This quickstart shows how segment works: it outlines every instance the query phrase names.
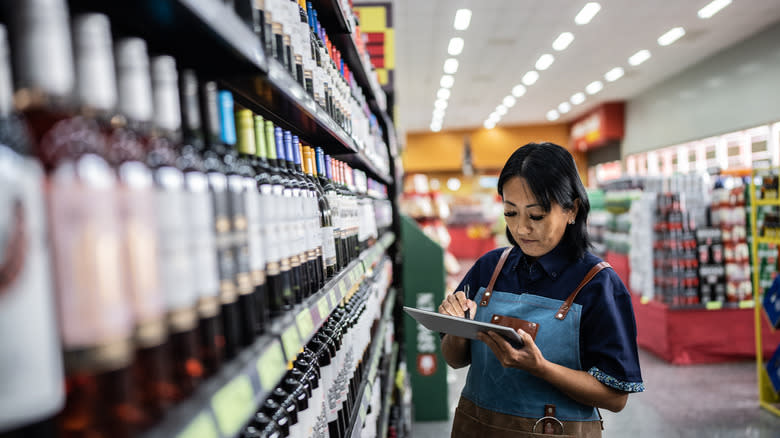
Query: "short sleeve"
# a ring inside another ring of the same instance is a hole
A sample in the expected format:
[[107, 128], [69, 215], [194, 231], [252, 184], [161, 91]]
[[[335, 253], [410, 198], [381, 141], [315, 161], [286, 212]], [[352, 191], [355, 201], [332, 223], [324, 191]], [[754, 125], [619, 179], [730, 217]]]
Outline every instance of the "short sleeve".
[[592, 298], [585, 306], [581, 323], [581, 335], [580, 339], [582, 368], [606, 385], [627, 392], [641, 392], [645, 389], [642, 379], [638, 355], [637, 334], [633, 308], [628, 290], [614, 271], [608, 268], [598, 275], [583, 292]]

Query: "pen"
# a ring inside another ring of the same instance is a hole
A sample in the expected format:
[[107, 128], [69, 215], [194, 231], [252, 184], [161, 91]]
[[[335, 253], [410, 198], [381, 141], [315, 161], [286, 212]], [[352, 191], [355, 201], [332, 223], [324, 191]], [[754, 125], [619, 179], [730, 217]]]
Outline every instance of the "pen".
[[[469, 290], [470, 292], [469, 284], [466, 284], [464, 287], [464, 293], [467, 299], [469, 299]], [[470, 319], [470, 310], [468, 307], [465, 311], [465, 318]]]

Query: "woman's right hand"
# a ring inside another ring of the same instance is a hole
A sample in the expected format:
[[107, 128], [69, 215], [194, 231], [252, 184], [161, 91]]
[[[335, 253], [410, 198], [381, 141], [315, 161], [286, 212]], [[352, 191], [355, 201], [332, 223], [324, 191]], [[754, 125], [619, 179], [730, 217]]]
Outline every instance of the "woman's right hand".
[[473, 320], [474, 319], [477, 307], [475, 302], [467, 298], [466, 294], [462, 291], [457, 291], [454, 293], [447, 295], [438, 309], [438, 312], [447, 315], [462, 317], [466, 317], [466, 312], [468, 309], [468, 317]]

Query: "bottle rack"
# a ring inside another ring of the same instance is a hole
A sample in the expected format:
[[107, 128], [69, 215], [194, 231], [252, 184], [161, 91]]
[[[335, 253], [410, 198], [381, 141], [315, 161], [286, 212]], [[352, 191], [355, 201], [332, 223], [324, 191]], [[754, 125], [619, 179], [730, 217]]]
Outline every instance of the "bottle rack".
[[753, 171], [750, 186], [750, 223], [752, 238], [750, 248], [754, 265], [752, 271], [752, 278], [755, 318], [756, 364], [757, 368], [759, 401], [760, 406], [780, 417], [780, 398], [773, 388], [765, 367], [766, 361], [763, 354], [762, 331], [762, 323], [763, 313], [762, 297], [764, 292], [760, 285], [758, 263], [758, 245], [764, 243], [772, 243], [780, 245], [780, 238], [760, 237], [758, 233], [757, 220], [757, 211], [759, 206], [780, 206], [780, 199], [776, 198], [764, 199], [757, 199], [755, 182], [757, 173]]
[[[161, 423], [145, 434], [144, 438], [225, 438], [237, 436], [254, 413], [257, 407], [279, 383], [287, 370], [287, 366], [319, 329], [327, 318], [342, 301], [352, 295], [365, 278], [371, 278], [373, 271], [381, 266], [383, 254], [395, 239], [394, 233], [387, 233], [330, 281], [320, 290], [290, 312], [288, 316], [274, 325], [269, 333], [258, 338], [253, 345], [243, 351], [214, 376], [202, 384], [192, 397], [174, 408]], [[354, 429], [349, 436], [356, 436], [354, 430], [359, 432], [368, 407], [371, 391], [371, 385], [378, 369], [385, 330], [391, 317], [395, 299], [395, 289], [390, 289], [385, 297], [382, 317], [375, 333], [365, 377], [359, 391], [359, 409], [355, 409], [351, 423]]]
[[[90, 11], [103, 13], [109, 16], [115, 36], [130, 35], [143, 37], [152, 51], [174, 55], [180, 66], [193, 68], [202, 73], [218, 77], [221, 84], [236, 94], [238, 100], [248, 108], [266, 115], [277, 124], [288, 129], [294, 127], [308, 143], [319, 145], [349, 164], [367, 172], [371, 177], [386, 184], [393, 184], [395, 174], [381, 171], [356, 144], [352, 138], [320, 107], [276, 60], [267, 57], [258, 38], [234, 11], [223, 2], [216, 0], [141, 0], [133, 2], [104, 2], [97, 0], [68, 0], [72, 12]], [[334, 34], [337, 47], [343, 52], [350, 69], [365, 93], [370, 107], [383, 126], [386, 141], [393, 156], [397, 155], [395, 133], [385, 106], [377, 104], [384, 96], [377, 83], [371, 81], [350, 34]], [[335, 0], [313, 2], [315, 8], [338, 8], [339, 14], [343, 13]], [[326, 14], [331, 20], [322, 22], [329, 29], [338, 24], [334, 14]]]

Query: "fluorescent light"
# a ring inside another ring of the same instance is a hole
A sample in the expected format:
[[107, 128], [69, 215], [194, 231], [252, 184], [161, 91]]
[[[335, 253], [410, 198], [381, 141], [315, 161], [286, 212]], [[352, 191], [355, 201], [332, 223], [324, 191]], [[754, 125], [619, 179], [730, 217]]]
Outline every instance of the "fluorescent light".
[[454, 84], [454, 76], [450, 75], [443, 75], [440, 80], [440, 86], [444, 88], [451, 88]]
[[570, 103], [566, 101], [564, 101], [558, 105], [558, 110], [561, 114], [565, 114], [569, 112], [572, 108]]
[[625, 73], [623, 68], [621, 67], [615, 67], [606, 73], [604, 76], [607, 81], [612, 82], [622, 77]]
[[586, 98], [584, 93], [580, 92], [578, 92], [571, 96], [570, 101], [573, 105], [578, 105], [584, 102]]
[[489, 120], [488, 120], [484, 122], [483, 126], [487, 129], [491, 129], [495, 128], [496, 124], [496, 123]]
[[437, 132], [441, 131], [442, 127], [441, 124], [433, 124], [433, 122], [430, 126], [430, 130], [433, 132]]
[[448, 47], [448, 53], [453, 56], [457, 56], [462, 52], [464, 45], [464, 40], [459, 37], [454, 37], [450, 39]]
[[445, 100], [439, 99], [440, 100], [436, 100], [434, 105], [436, 109], [441, 109], [443, 110], [447, 108], [448, 104], [449, 103]]
[[436, 108], [433, 112], [433, 117], [436, 118], [443, 118], [445, 114], [445, 110], [443, 109]]
[[445, 62], [443, 68], [444, 72], [448, 74], [454, 74], [457, 72], [458, 68], [458, 60], [454, 58], [448, 58]]
[[707, 19], [711, 17], [727, 6], [733, 2], [730, 0], [715, 0], [710, 3], [698, 11], [698, 16], [702, 19]]
[[504, 105], [499, 105], [494, 112], [500, 116], [502, 116], [506, 114], [508, 110]]
[[554, 59], [553, 55], [549, 54], [544, 54], [540, 56], [535, 65], [536, 69], [543, 71], [550, 67], [554, 61]]
[[651, 53], [648, 50], [644, 49], [637, 52], [628, 59], [629, 64], [633, 66], [637, 66], [641, 64], [651, 57]]
[[505, 107], [510, 108], [515, 105], [516, 101], [515, 97], [509, 95], [505, 97], [502, 102]]
[[457, 30], [465, 30], [469, 27], [470, 21], [472, 14], [471, 10], [467, 9], [460, 9], [456, 11], [454, 23], [454, 28]]
[[546, 117], [549, 121], [553, 121], [557, 120], [560, 116], [560, 114], [554, 109], [547, 112]]
[[539, 73], [534, 70], [531, 70], [524, 75], [522, 79], [523, 84], [527, 86], [531, 86], [532, 85], [537, 81], [539, 77]]
[[570, 32], [563, 32], [556, 38], [552, 44], [553, 49], [557, 51], [561, 51], [566, 49], [573, 40], [575, 36]]
[[512, 95], [516, 97], [520, 97], [524, 95], [526, 92], [526, 88], [523, 84], [519, 84], [515, 86], [514, 86], [512, 90]]
[[499, 120], [500, 122], [501, 116], [494, 112], [495, 113], [491, 113], [488, 119], [488, 121], [490, 121], [494, 123], [498, 123]]
[[599, 3], [595, 2], [590, 2], [585, 4], [581, 11], [576, 15], [575, 20], [576, 25], [584, 25], [589, 23], [596, 14], [600, 11], [601, 7]]
[[437, 94], [437, 98], [445, 100], [449, 99], [451, 93], [449, 89], [446, 88], [442, 88], [438, 90]]
[[592, 82], [586, 86], [586, 91], [587, 93], [592, 95], [597, 93], [603, 89], [603, 83], [600, 81], [596, 81]]
[[671, 29], [657, 39], [658, 44], [662, 46], [667, 46], [673, 43], [683, 36], [685, 35], [685, 30], [681, 27], [676, 27]]

